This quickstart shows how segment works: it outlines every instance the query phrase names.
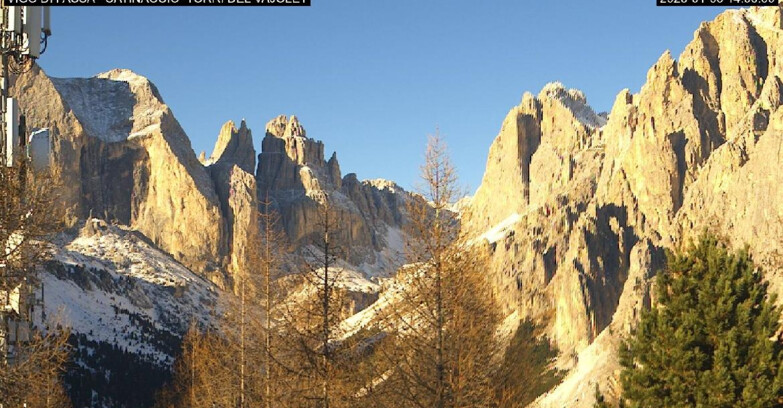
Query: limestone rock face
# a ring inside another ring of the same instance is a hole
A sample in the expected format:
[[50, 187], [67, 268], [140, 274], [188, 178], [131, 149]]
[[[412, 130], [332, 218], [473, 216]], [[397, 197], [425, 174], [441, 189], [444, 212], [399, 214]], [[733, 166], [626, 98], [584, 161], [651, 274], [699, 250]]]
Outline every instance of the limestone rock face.
[[[241, 168], [237, 164], [229, 163], [212, 164], [209, 169], [215, 182], [228, 233], [227, 240], [230, 257], [228, 264], [228, 277], [232, 278], [242, 271], [247, 272], [253, 268], [251, 254], [253, 238], [258, 236], [259, 229], [258, 216], [258, 204], [255, 177]], [[224, 286], [229, 286], [236, 281], [228, 281]]]
[[[232, 277], [253, 267], [251, 258], [252, 240], [259, 233], [257, 190], [253, 170], [255, 166], [255, 151], [251, 132], [243, 120], [238, 130], [230, 120], [221, 129], [207, 168], [213, 180], [219, 200], [227, 231], [227, 244], [230, 255], [228, 262], [228, 276]], [[228, 287], [233, 282], [225, 282]]]
[[75, 217], [85, 218], [91, 214], [132, 226], [193, 270], [206, 275], [213, 275], [227, 253], [225, 228], [217, 196], [210, 177], [195, 155], [187, 137], [153, 84], [146, 79], [128, 70], [114, 70], [87, 79], [62, 79], [50, 78], [37, 65], [14, 80], [12, 94], [17, 95], [30, 127], [43, 124], [51, 127], [54, 140], [55, 167], [63, 179], [63, 203]]
[[521, 104], [510, 112], [491, 147], [483, 182], [465, 212], [464, 229], [486, 240], [494, 252], [490, 276], [507, 313], [516, 312], [543, 325], [560, 350], [559, 366], [571, 370], [565, 381], [533, 405], [543, 407], [592, 406], [595, 382], [611, 397], [619, 392], [616, 348], [619, 336], [630, 331], [643, 307], [649, 307], [654, 273], [665, 263], [664, 249], [678, 248], [705, 229], [728, 238], [735, 247], [747, 246], [762, 265], [774, 291], [783, 293], [783, 176], [779, 168], [783, 158], [783, 120], [780, 54], [783, 50], [780, 7], [729, 10], [697, 29], [692, 40], [677, 61], [667, 51], [649, 71], [640, 93], [620, 92], [607, 121], [588, 108], [583, 94], [554, 83], [546, 86], [536, 97], [526, 93]]
[[[476, 193], [471, 206], [471, 226], [477, 230], [485, 229], [500, 222], [507, 216], [516, 212], [522, 212], [529, 202], [530, 158], [538, 147], [541, 137], [541, 109], [539, 101], [529, 94], [525, 94], [522, 103], [508, 113], [501, 127], [500, 133], [492, 144], [487, 162], [487, 169], [481, 184]], [[497, 203], [506, 203], [501, 208]]]
[[209, 160], [210, 163], [217, 163], [222, 160], [232, 162], [247, 173], [254, 174], [256, 166], [256, 155], [252, 137], [252, 133], [248, 128], [244, 120], [240, 123], [240, 126], [238, 130], [233, 121], [226, 122], [221, 129], [214, 149]]
[[583, 94], [577, 90], [569, 90], [559, 83], [550, 83], [536, 97], [527, 92], [523, 97], [521, 104], [511, 110], [502, 124], [500, 132], [491, 147], [483, 180], [472, 201], [469, 227], [481, 231], [499, 223], [513, 213], [522, 213], [530, 206], [537, 207], [551, 195], [552, 189], [567, 183], [572, 176], [573, 158], [569, 155], [574, 151], [588, 149], [598, 144], [594, 130], [606, 122], [589, 107]]
[[333, 163], [330, 168], [336, 167], [337, 173], [328, 171], [324, 157], [324, 143], [306, 137], [306, 133], [296, 117], [292, 116], [290, 120], [285, 116], [279, 116], [266, 124], [266, 134], [262, 142], [262, 151], [259, 157], [259, 162], [257, 171], [260, 192], [273, 191], [301, 191], [305, 189], [314, 193], [321, 188], [321, 183], [328, 184], [333, 187], [340, 177], [336, 156], [333, 156]]
[[155, 244], [191, 269], [226, 289], [232, 286], [232, 275], [248, 264], [248, 240], [258, 229], [258, 199], [272, 198], [283, 218], [285, 229], [294, 244], [301, 246], [311, 243], [317, 228], [318, 209], [328, 200], [339, 213], [345, 228], [340, 232], [345, 260], [367, 274], [392, 273], [401, 258], [405, 204], [411, 195], [392, 183], [359, 181], [353, 175], [344, 182], [336, 153], [325, 161], [323, 143], [309, 138], [296, 117], [277, 117], [268, 123], [257, 165], [252, 133], [243, 120], [238, 127], [230, 121], [222, 127], [211, 155], [197, 158], [187, 137], [154, 85], [145, 78], [127, 70], [114, 70], [89, 78], [65, 79], [49, 78], [38, 66], [13, 80], [13, 92], [17, 94], [30, 126], [51, 126], [54, 142], [54, 164], [63, 181], [62, 202], [73, 219], [96, 217], [126, 225], [144, 234]]
[[405, 204], [412, 196], [394, 183], [379, 180], [371, 181], [359, 181], [355, 174], [342, 175], [336, 153], [325, 161], [323, 143], [307, 137], [305, 130], [296, 117], [279, 116], [267, 123], [256, 175], [260, 200], [270, 199], [281, 216], [284, 228], [290, 240], [299, 247], [312, 242], [318, 231], [319, 209], [328, 201], [330, 205], [339, 215], [343, 229], [339, 234], [338, 239], [345, 252], [345, 260], [370, 274], [394, 272], [393, 259], [401, 262], [402, 240], [401, 231], [405, 222]]

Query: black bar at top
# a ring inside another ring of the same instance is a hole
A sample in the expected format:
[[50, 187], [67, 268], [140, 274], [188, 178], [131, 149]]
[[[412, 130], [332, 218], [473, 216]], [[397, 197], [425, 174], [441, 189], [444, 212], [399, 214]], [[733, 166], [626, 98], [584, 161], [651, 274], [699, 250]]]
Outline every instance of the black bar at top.
[[12, 6], [311, 6], [311, 0], [2, 0], [5, 5]]
[[742, 6], [778, 6], [780, 0], [655, 0], [657, 6], [717, 6], [721, 7]]

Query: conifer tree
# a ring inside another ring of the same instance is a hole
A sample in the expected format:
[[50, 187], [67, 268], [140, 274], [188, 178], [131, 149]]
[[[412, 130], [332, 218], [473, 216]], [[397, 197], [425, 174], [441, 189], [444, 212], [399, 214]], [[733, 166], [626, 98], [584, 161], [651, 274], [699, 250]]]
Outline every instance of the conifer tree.
[[281, 352], [285, 361], [283, 368], [288, 371], [287, 381], [291, 386], [288, 397], [289, 406], [303, 407], [334, 408], [349, 406], [352, 393], [348, 387], [349, 351], [343, 347], [338, 331], [340, 323], [348, 316], [349, 300], [342, 281], [344, 271], [339, 265], [339, 260], [346, 252], [342, 238], [344, 217], [330, 202], [330, 197], [324, 195], [319, 202], [315, 231], [312, 237], [312, 244], [305, 248], [306, 265], [299, 277], [302, 284], [298, 285], [299, 293], [289, 296], [289, 301], [284, 305], [283, 324], [286, 328], [287, 344]]
[[228, 294], [216, 328], [199, 327], [198, 322], [192, 322], [190, 329], [183, 339], [182, 351], [176, 362], [172, 382], [158, 395], [157, 402], [159, 407], [206, 407], [219, 406], [242, 407], [288, 407], [284, 397], [288, 389], [280, 344], [288, 329], [275, 311], [279, 301], [277, 284], [286, 251], [285, 241], [277, 225], [277, 214], [271, 207], [271, 202], [267, 199], [261, 203], [262, 210], [259, 215], [259, 229], [253, 229], [248, 237], [247, 246], [248, 259], [236, 272], [234, 297]]
[[498, 311], [484, 273], [486, 261], [482, 248], [473, 245], [460, 235], [458, 215], [449, 208], [459, 198], [455, 171], [449, 159], [445, 143], [437, 134], [429, 139], [422, 173], [422, 200], [411, 201], [408, 210], [409, 216], [407, 254], [411, 266], [400, 270], [396, 278], [400, 283], [399, 302], [382, 317], [380, 330], [389, 334], [378, 349], [385, 363], [376, 370], [384, 380], [367, 399], [385, 397], [386, 403], [373, 402], [378, 406], [393, 407], [427, 407], [444, 408], [492, 406], [494, 398], [491, 373], [491, 361], [496, 349], [495, 330], [499, 321]]
[[780, 309], [774, 305], [775, 296], [767, 293], [768, 286], [746, 250], [732, 253], [714, 237], [704, 235], [684, 253], [669, 254], [668, 267], [659, 273], [657, 283], [657, 306], [642, 314], [641, 321], [630, 339], [621, 349], [623, 397], [631, 407], [783, 407], [783, 345], [780, 338]]

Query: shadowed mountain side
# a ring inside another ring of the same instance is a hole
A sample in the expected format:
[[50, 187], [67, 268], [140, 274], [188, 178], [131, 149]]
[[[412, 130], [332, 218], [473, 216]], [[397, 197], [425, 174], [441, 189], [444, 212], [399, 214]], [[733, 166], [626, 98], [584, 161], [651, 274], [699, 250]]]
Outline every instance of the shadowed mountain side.
[[291, 241], [298, 247], [312, 243], [318, 227], [318, 210], [327, 200], [340, 219], [341, 230], [337, 232], [337, 240], [344, 246], [344, 259], [369, 275], [387, 275], [393, 273], [402, 261], [404, 227], [406, 220], [406, 206], [409, 201], [421, 198], [407, 192], [393, 182], [382, 180], [359, 181], [353, 172], [342, 177], [336, 153], [325, 161], [323, 143], [307, 137], [306, 132], [296, 117], [279, 116], [267, 123], [256, 175], [260, 201], [268, 196], [281, 216], [283, 227]]

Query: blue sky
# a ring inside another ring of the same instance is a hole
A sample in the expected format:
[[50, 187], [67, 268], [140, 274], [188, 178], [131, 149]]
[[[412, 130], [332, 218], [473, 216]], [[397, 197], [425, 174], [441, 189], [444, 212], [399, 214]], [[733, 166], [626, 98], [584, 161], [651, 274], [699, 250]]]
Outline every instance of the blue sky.
[[297, 114], [311, 137], [325, 141], [327, 156], [336, 149], [343, 173], [354, 172], [361, 178], [389, 178], [409, 189], [416, 182], [427, 134], [438, 128], [448, 142], [463, 185], [472, 191], [480, 185], [488, 149], [510, 107], [516, 105], [525, 91], [537, 92], [548, 82], [557, 80], [584, 91], [596, 111], [610, 110], [616, 94], [625, 87], [637, 92], [649, 68], [667, 48], [678, 56], [701, 21], [711, 19], [724, 9], [711, 7], [657, 8], [654, 0], [542, 1], [516, 0], [313, 0], [313, 7], [144, 7], [62, 7], [52, 9], [53, 36], [40, 63], [49, 75], [59, 77], [86, 77], [114, 68], [128, 68], [152, 79], [192, 140], [194, 150], [211, 152], [218, 130], [225, 121], [247, 119], [259, 151], [265, 123], [278, 114]]

